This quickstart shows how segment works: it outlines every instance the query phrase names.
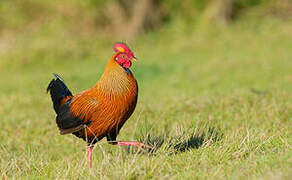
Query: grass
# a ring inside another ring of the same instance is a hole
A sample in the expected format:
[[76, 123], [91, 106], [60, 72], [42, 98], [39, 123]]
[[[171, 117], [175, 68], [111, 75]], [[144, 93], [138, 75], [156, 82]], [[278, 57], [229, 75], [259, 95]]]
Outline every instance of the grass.
[[71, 135], [59, 136], [55, 121], [55, 116], [49, 97], [45, 91], [53, 72], [59, 73], [73, 92], [79, 92], [90, 87], [97, 81], [103, 70], [107, 60], [111, 56], [113, 41], [103, 40], [96, 36], [80, 36], [59, 32], [49, 32], [41, 28], [38, 33], [23, 32], [1, 39], [0, 86], [0, 112], [1, 120], [0, 143], [0, 173], [3, 179], [157, 179], [291, 179], [292, 165], [291, 135], [292, 121], [292, 48], [292, 24], [284, 21], [269, 19], [266, 20], [242, 20], [227, 28], [219, 28], [203, 29], [193, 25], [186, 26], [180, 25], [165, 27], [159, 32], [144, 35], [134, 42], [130, 42], [139, 60], [133, 67], [133, 71], [139, 84], [139, 101], [135, 112], [125, 125], [118, 136], [118, 140], [133, 140], [138, 139], [157, 145], [155, 151], [138, 153], [109, 145], [103, 140], [95, 146], [93, 157], [93, 168], [88, 171], [85, 143]]

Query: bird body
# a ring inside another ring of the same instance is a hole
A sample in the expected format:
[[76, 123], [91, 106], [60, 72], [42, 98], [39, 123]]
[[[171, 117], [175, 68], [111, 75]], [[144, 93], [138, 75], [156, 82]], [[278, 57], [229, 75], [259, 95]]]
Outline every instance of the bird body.
[[128, 46], [122, 43], [116, 43], [114, 46], [115, 53], [109, 61], [105, 68], [104, 72], [96, 85], [91, 88], [73, 96], [71, 92], [67, 87], [61, 77], [56, 74], [55, 73], [56, 79], [51, 80], [47, 89], [50, 93], [54, 109], [57, 115], [56, 122], [61, 134], [62, 135], [71, 133], [87, 142], [88, 150], [89, 167], [91, 167], [92, 152], [94, 144], [106, 136], [108, 142], [113, 145], [124, 145], [140, 147], [150, 147], [139, 142], [131, 141], [116, 141], [116, 138], [120, 130], [124, 124], [132, 114], [136, 106], [138, 94], [138, 87], [137, 82], [129, 68], [131, 67], [132, 63], [136, 58]]
[[[57, 115], [57, 123], [61, 134], [66, 134], [71, 133], [93, 144], [105, 137], [110, 141], [115, 141], [120, 129], [133, 112], [136, 106], [138, 91], [137, 81], [135, 79], [132, 73], [129, 69], [123, 67], [114, 60], [119, 53], [118, 51], [110, 60], [105, 69], [105, 70], [100, 79], [94, 87], [73, 96], [61, 78], [58, 75], [56, 80], [52, 80], [48, 88], [51, 92], [52, 97]], [[59, 86], [65, 87], [64, 89], [58, 91], [60, 99], [52, 96], [57, 96], [52, 93]], [[56, 85], [58, 82], [60, 85]]]
[[[116, 140], [116, 136], [123, 125], [133, 112], [136, 106], [137, 99], [138, 93], [138, 88], [137, 83], [133, 75], [129, 69], [125, 69], [112, 59], [111, 59], [107, 65], [103, 74], [98, 82], [95, 86], [90, 89], [78, 94], [72, 98], [70, 105], [70, 111], [75, 117], [80, 116], [81, 119], [85, 119], [84, 120], [85, 125], [89, 120], [90, 122], [87, 129], [86, 127], [86, 134], [89, 141], [98, 140], [102, 139], [103, 137], [107, 137], [107, 139], [112, 141]], [[83, 131], [78, 131], [75, 135], [84, 139], [86, 138]]]

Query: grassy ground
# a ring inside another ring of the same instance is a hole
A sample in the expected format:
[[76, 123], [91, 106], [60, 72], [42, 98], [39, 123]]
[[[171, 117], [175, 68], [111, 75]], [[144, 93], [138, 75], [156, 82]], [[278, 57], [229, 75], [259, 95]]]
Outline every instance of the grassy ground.
[[271, 19], [264, 21], [242, 21], [224, 29], [199, 29], [195, 26], [176, 25], [163, 28], [160, 32], [145, 35], [134, 42], [130, 43], [139, 60], [132, 69], [139, 83], [139, 101], [135, 112], [122, 129], [118, 139], [123, 140], [131, 140], [140, 139], [154, 143], [160, 147], [151, 153], [146, 152], [136, 153], [123, 148], [109, 146], [104, 140], [97, 144], [93, 156], [93, 168], [88, 171], [85, 143], [71, 135], [59, 136], [55, 121], [55, 116], [49, 97], [45, 91], [47, 85], [53, 77], [51, 73], [55, 72], [60, 74], [74, 93], [78, 92], [92, 86], [98, 79], [112, 53], [112, 41], [102, 40], [96, 36], [91, 37], [84, 35], [77, 36], [60, 32], [53, 34], [42, 29], [38, 33], [25, 32], [12, 36], [7, 35], [1, 39], [0, 86], [0, 114], [1, 120], [0, 143], [0, 172], [3, 179], [18, 178], [37, 179], [152, 179], [197, 179], [201, 178], [216, 179], [289, 179], [292, 175], [292, 152], [291, 148], [292, 108], [292, 24]]

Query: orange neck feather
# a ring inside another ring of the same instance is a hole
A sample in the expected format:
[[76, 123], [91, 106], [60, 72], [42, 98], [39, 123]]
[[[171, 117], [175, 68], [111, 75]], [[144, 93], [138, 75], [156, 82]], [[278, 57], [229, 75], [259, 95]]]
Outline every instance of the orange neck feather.
[[132, 93], [130, 92], [134, 90], [131, 88], [137, 88], [136, 80], [135, 79], [131, 72], [126, 72], [124, 68], [115, 61], [116, 56], [121, 52], [116, 52], [112, 57], [106, 66], [105, 70], [100, 79], [97, 83], [93, 88], [106, 94], [110, 94], [121, 95], [125, 93]]

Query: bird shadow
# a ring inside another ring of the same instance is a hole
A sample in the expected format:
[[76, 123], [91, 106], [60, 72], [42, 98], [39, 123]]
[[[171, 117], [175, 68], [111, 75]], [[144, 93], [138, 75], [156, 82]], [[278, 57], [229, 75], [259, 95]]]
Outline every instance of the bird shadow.
[[207, 144], [211, 144], [222, 139], [223, 135], [222, 131], [218, 129], [212, 127], [207, 129], [207, 131], [198, 132], [196, 131], [190, 131], [182, 133], [181, 135], [173, 136], [159, 135], [161, 136], [153, 136], [149, 133], [143, 135], [143, 133], [138, 140], [138, 141], [143, 143], [146, 145], [152, 147], [150, 148], [145, 148], [141, 151], [139, 152], [145, 152], [150, 154], [154, 154], [160, 150], [162, 149], [162, 151], [167, 151], [169, 155], [186, 152], [186, 151], [190, 151], [192, 149], [197, 149], [203, 145], [204, 143]]

